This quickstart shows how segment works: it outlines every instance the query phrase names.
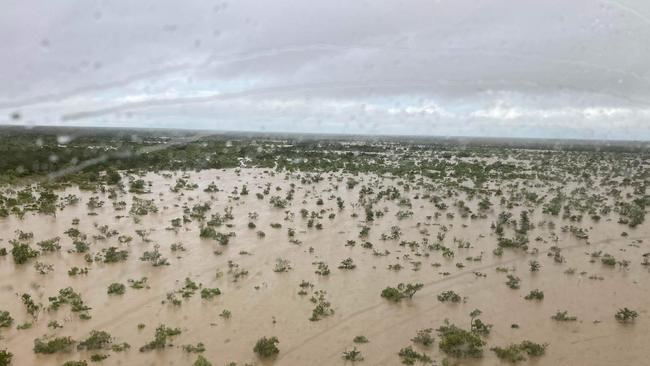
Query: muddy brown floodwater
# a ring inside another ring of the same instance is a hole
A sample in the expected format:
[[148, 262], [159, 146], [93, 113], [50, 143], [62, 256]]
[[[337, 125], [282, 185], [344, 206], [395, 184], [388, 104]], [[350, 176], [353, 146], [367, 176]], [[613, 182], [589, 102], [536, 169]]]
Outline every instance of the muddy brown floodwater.
[[[15, 265], [10, 254], [0, 258], [0, 310], [8, 310], [14, 319], [13, 327], [0, 329], [0, 346], [14, 353], [13, 365], [60, 365], [68, 360], [88, 360], [93, 352], [77, 351], [47, 355], [33, 353], [34, 339], [49, 334], [83, 340], [93, 330], [107, 331], [119, 342], [129, 342], [131, 350], [112, 353], [101, 365], [191, 365], [198, 355], [185, 352], [180, 345], [205, 343], [204, 357], [214, 364], [342, 365], [342, 351], [357, 346], [365, 359], [361, 365], [400, 365], [399, 350], [410, 345], [441, 363], [445, 355], [438, 349], [438, 336], [432, 347], [421, 347], [410, 342], [419, 329], [440, 327], [446, 320], [469, 329], [469, 312], [479, 308], [483, 322], [493, 325], [481, 359], [457, 360], [462, 365], [492, 365], [502, 363], [489, 348], [527, 340], [548, 345], [545, 355], [522, 362], [538, 365], [650, 365], [650, 290], [648, 269], [639, 264], [643, 254], [649, 252], [650, 225], [644, 224], [630, 230], [610, 219], [579, 224], [590, 233], [586, 241], [560, 229], [565, 220], [543, 214], [538, 206], [531, 215], [530, 247], [527, 252], [506, 249], [501, 257], [493, 254], [497, 240], [490, 226], [501, 210], [497, 201], [484, 218], [463, 218], [459, 215], [432, 217], [438, 210], [431, 201], [417, 197], [425, 191], [416, 185], [401, 195], [411, 197], [413, 216], [399, 220], [394, 214], [400, 210], [396, 201], [380, 200], [374, 207], [386, 210], [385, 215], [366, 225], [372, 227], [367, 240], [375, 247], [363, 248], [358, 234], [365, 224], [365, 210], [355, 205], [361, 186], [397, 185], [400, 180], [367, 175], [356, 176], [361, 183], [353, 189], [346, 188], [346, 174], [324, 174], [322, 182], [302, 184], [299, 177], [253, 169], [187, 172], [196, 190], [169, 191], [183, 172], [170, 172], [172, 177], [149, 173], [143, 179], [152, 182], [150, 194], [121, 193], [116, 200], [128, 202], [126, 210], [116, 211], [106, 193], [90, 193], [71, 188], [57, 194], [77, 194], [82, 200], [50, 216], [34, 214], [0, 219], [0, 247], [9, 248], [17, 230], [35, 233], [31, 243], [60, 236], [62, 250], [43, 254], [24, 265]], [[167, 229], [172, 219], [183, 217], [184, 207], [206, 202], [211, 204], [210, 213], [222, 213], [231, 206], [233, 219], [215, 230], [235, 233], [227, 245], [199, 237], [200, 225], [196, 219], [175, 231]], [[36, 320], [27, 314], [19, 296], [25, 292], [44, 305], [64, 287], [72, 287], [91, 308], [89, 320], [82, 320], [65, 305], [55, 311], [41, 310]], [[83, 254], [73, 252], [72, 240], [65, 234], [75, 217], [81, 219], [77, 228], [88, 236], [91, 254], [113, 245], [129, 252], [128, 260], [116, 263], [86, 263]], [[199, 292], [175, 305], [166, 300], [167, 293], [182, 288], [186, 277], [209, 288], [219, 287], [221, 294], [212, 299], [202, 299]], [[158, 324], [181, 328], [182, 333], [174, 338], [172, 347], [140, 353], [138, 349], [152, 339]], [[425, 285], [413, 298], [394, 303], [379, 296], [384, 287], [417, 282]], [[456, 254], [452, 259], [443, 257], [441, 252], [398, 245], [401, 240], [433, 243], [442, 226], [448, 228], [444, 241]], [[274, 360], [259, 360], [253, 352], [254, 343], [262, 336], [278, 336], [280, 353]], [[309, 321], [314, 305], [309, 299], [314, 290], [323, 290], [335, 313], [318, 321]], [[133, 196], [154, 200], [160, 211], [139, 217], [139, 223], [128, 213]], [[128, 288], [124, 295], [107, 295], [108, 285], [147, 277], [149, 289]], [[151, 250], [156, 243], [169, 265], [156, 267], [139, 259], [144, 251]], [[604, 266], [599, 259], [592, 262], [589, 253], [599, 251], [613, 255], [618, 260], [630, 260], [630, 266]], [[107, 226], [134, 239], [128, 244], [118, 243], [117, 237], [92, 239], [99, 233], [97, 226]], [[639, 316], [633, 324], [619, 324], [613, 316], [622, 306], [638, 310]], [[284, 197], [294, 182], [296, 194], [285, 210], [269, 204], [270, 195]], [[309, 227], [299, 211], [303, 209], [325, 212], [317, 219], [323, 229]], [[460, 303], [441, 303], [436, 295], [451, 289], [466, 299]], [[507, 273], [495, 270], [500, 267], [521, 278], [521, 289], [515, 290], [505, 286]], [[91, 217], [85, 202], [95, 195], [107, 203]], [[574, 322], [551, 321], [552, 314], [565, 310], [579, 318]], [[545, 295], [543, 301], [527, 301], [523, 298], [531, 289], [542, 289]], [[402, 231], [400, 240], [380, 240], [396, 224]], [[292, 268], [286, 272], [274, 272], [277, 257], [288, 260]], [[33, 267], [36, 260], [53, 266], [54, 270], [44, 276]], [[326, 262], [331, 272], [328, 276], [317, 276], [314, 262]], [[229, 260], [249, 273], [236, 279], [229, 267]], [[74, 266], [90, 268], [87, 275], [68, 276], [68, 270]], [[547, 255], [553, 245], [561, 248], [562, 264]], [[340, 262], [350, 256], [357, 267], [351, 270], [338, 269]], [[299, 295], [301, 281], [313, 283], [308, 295]], [[359, 334], [368, 337], [369, 343], [355, 345], [351, 340]], [[542, 265], [538, 272], [529, 272], [529, 261], [535, 259]], [[134, 232], [139, 229], [151, 230], [146, 243]], [[221, 190], [212, 194], [202, 191], [213, 181]], [[231, 192], [245, 184], [251, 193], [241, 196]], [[458, 248], [454, 238], [472, 243], [469, 248]], [[31, 329], [17, 330], [15, 324], [33, 322]], [[270, 192], [263, 200], [256, 197], [270, 183]], [[171, 252], [172, 243], [182, 243], [186, 250]], [[297, 241], [291, 242], [286, 229], [295, 228]], [[47, 324], [56, 319], [64, 328], [50, 329]], [[335, 197], [342, 197], [346, 207], [339, 211]], [[555, 221], [555, 228], [537, 224], [541, 221]], [[387, 266], [398, 263], [404, 268], [396, 272]], [[229, 319], [219, 316], [225, 309], [232, 311]], [[391, 252], [386, 256], [373, 255], [373, 250]], [[454, 212], [453, 199], [446, 199], [450, 212]], [[345, 246], [347, 240], [356, 240], [356, 246]], [[258, 212], [255, 220], [248, 219], [251, 212]], [[255, 230], [248, 227], [249, 221], [255, 222]], [[478, 261], [466, 259], [483, 255]], [[280, 222], [280, 229], [269, 225]], [[257, 237], [260, 229], [267, 236]]]

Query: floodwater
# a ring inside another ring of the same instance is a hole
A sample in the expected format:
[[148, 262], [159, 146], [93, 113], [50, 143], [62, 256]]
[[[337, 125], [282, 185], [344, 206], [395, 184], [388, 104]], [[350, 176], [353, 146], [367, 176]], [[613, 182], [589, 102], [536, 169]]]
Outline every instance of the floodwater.
[[[556, 229], [540, 224], [530, 231], [530, 250], [538, 248], [536, 256], [507, 249], [501, 257], [493, 255], [497, 240], [490, 227], [501, 208], [493, 197], [493, 207], [485, 220], [442, 216], [427, 218], [438, 211], [429, 200], [415, 197], [425, 191], [416, 186], [401, 194], [411, 197], [413, 216], [399, 221], [394, 214], [401, 209], [392, 201], [380, 201], [374, 208], [386, 208], [386, 214], [372, 222], [368, 240], [378, 252], [389, 251], [387, 256], [373, 255], [373, 250], [361, 247], [358, 236], [365, 219], [364, 209], [354, 206], [363, 183], [378, 190], [380, 184], [397, 186], [398, 181], [369, 175], [355, 177], [362, 182], [354, 189], [345, 188], [345, 174], [325, 174], [322, 182], [302, 184], [299, 178], [244, 168], [239, 174], [234, 170], [211, 170], [187, 173], [199, 188], [175, 193], [169, 189], [183, 173], [174, 171], [171, 179], [150, 172], [144, 179], [152, 181], [151, 193], [136, 196], [155, 200], [160, 212], [142, 216], [139, 224], [131, 217], [114, 217], [127, 214], [133, 194], [123, 193], [117, 198], [128, 203], [125, 211], [115, 211], [106, 194], [66, 190], [81, 197], [81, 202], [57, 212], [56, 217], [29, 214], [22, 220], [12, 217], [0, 219], [0, 245], [8, 248], [18, 229], [35, 233], [33, 243], [60, 235], [62, 251], [43, 254], [36, 260], [53, 265], [54, 271], [46, 275], [38, 274], [32, 264], [15, 265], [10, 255], [0, 258], [0, 310], [8, 310], [14, 319], [14, 327], [0, 329], [0, 346], [14, 353], [13, 365], [59, 365], [68, 360], [90, 359], [91, 352], [81, 351], [39, 356], [32, 351], [34, 339], [47, 334], [84, 339], [93, 330], [106, 330], [119, 342], [127, 342], [133, 347], [125, 352], [100, 352], [110, 354], [102, 365], [190, 365], [198, 356], [185, 352], [180, 345], [205, 343], [204, 356], [216, 366], [230, 362], [277, 365], [343, 365], [342, 352], [355, 346], [351, 339], [362, 334], [371, 342], [358, 345], [367, 365], [400, 365], [399, 350], [410, 345], [441, 363], [444, 356], [438, 349], [438, 337], [432, 347], [420, 347], [410, 341], [421, 328], [437, 328], [446, 320], [469, 329], [469, 313], [476, 308], [482, 310], [481, 321], [493, 325], [482, 359], [458, 361], [464, 365], [492, 365], [502, 363], [488, 348], [526, 340], [549, 344], [544, 356], [522, 362], [538, 365], [639, 365], [650, 359], [650, 290], [648, 269], [640, 264], [643, 254], [649, 252], [650, 224], [632, 230], [617, 223], [614, 217], [596, 223], [587, 218], [577, 225], [589, 230], [589, 240], [581, 240], [559, 228], [571, 223], [543, 214], [538, 206], [530, 221], [554, 220]], [[216, 231], [237, 233], [226, 247], [199, 237], [199, 222], [187, 223], [176, 232], [165, 229], [173, 218], [183, 217], [183, 205], [211, 202], [211, 213], [223, 213], [226, 207], [233, 207], [232, 227], [220, 226]], [[28, 293], [47, 307], [49, 296], [70, 285], [92, 309], [90, 320], [82, 320], [65, 305], [56, 311], [42, 310], [31, 329], [17, 330], [15, 325], [31, 320], [18, 295]], [[116, 263], [86, 263], [83, 254], [69, 252], [73, 241], [64, 234], [75, 218], [81, 219], [77, 229], [88, 235], [92, 253], [113, 245], [129, 251], [129, 259]], [[441, 252], [398, 246], [399, 240], [380, 240], [396, 224], [402, 229], [401, 240], [434, 243], [442, 225], [448, 227], [444, 244], [455, 251], [454, 259], [443, 258]], [[303, 280], [326, 292], [335, 314], [318, 321], [309, 321], [314, 304], [298, 293]], [[182, 288], [186, 277], [209, 288], [218, 287], [222, 294], [208, 301], [197, 293], [177, 306], [165, 301], [167, 293]], [[137, 350], [152, 339], [158, 324], [181, 328], [182, 334], [173, 338], [173, 347], [147, 352]], [[424, 286], [412, 299], [394, 303], [380, 297], [383, 288], [401, 283], [423, 282]], [[259, 360], [252, 351], [256, 340], [263, 336], [278, 336], [280, 353], [274, 360]], [[149, 289], [127, 289], [123, 296], [107, 295], [107, 285], [147, 276]], [[156, 243], [171, 265], [154, 267], [138, 258]], [[606, 267], [588, 254], [599, 250], [630, 261], [629, 267]], [[130, 244], [119, 244], [116, 236], [103, 240], [91, 239], [98, 232], [95, 223], [134, 237]], [[300, 209], [323, 210], [321, 230], [309, 227], [300, 214]], [[616, 311], [624, 306], [640, 312], [634, 324], [622, 325], [613, 318]], [[269, 205], [269, 196], [285, 196], [294, 182], [295, 198], [284, 210]], [[440, 303], [435, 296], [451, 289], [466, 299], [460, 304]], [[495, 271], [498, 266], [521, 278], [521, 289], [515, 290], [506, 287], [506, 273]], [[85, 202], [95, 194], [107, 202], [90, 217]], [[549, 317], [562, 309], [579, 318], [577, 322], [556, 322]], [[290, 260], [292, 270], [280, 273], [273, 272], [278, 257]], [[527, 301], [522, 297], [535, 288], [545, 291], [544, 301]], [[547, 254], [552, 245], [562, 248], [565, 263], [557, 263]], [[230, 260], [249, 272], [235, 281], [229, 269]], [[325, 261], [332, 273], [328, 276], [316, 276], [314, 262]], [[87, 275], [68, 277], [67, 270], [74, 266], [91, 268]], [[339, 263], [350, 256], [356, 265], [354, 270], [338, 270]], [[149, 243], [143, 242], [134, 231], [150, 228]], [[248, 196], [232, 195], [232, 190], [245, 184], [250, 191]], [[542, 266], [539, 272], [530, 273], [528, 262], [535, 258]], [[261, 201], [255, 195], [271, 182], [271, 192]], [[286, 228], [294, 228], [300, 244], [290, 243]], [[471, 242], [469, 249], [458, 249], [454, 237]], [[216, 193], [202, 192], [213, 180], [221, 191]], [[248, 228], [250, 212], [257, 212], [256, 229]], [[187, 251], [171, 252], [170, 245], [181, 242]], [[55, 319], [65, 327], [53, 330], [46, 325]], [[337, 195], [346, 202], [343, 210], [337, 209]], [[219, 316], [224, 309], [232, 311], [229, 320]], [[401, 271], [388, 270], [388, 265], [400, 263]], [[455, 212], [452, 199], [446, 199], [450, 212]], [[347, 240], [356, 240], [356, 247], [346, 246]], [[282, 223], [281, 229], [270, 228], [271, 223]], [[482, 254], [481, 261], [465, 260]], [[324, 199], [324, 205], [315, 205], [318, 198]], [[564, 273], [568, 268], [576, 268], [573, 274]], [[258, 229], [267, 234], [259, 239]]]

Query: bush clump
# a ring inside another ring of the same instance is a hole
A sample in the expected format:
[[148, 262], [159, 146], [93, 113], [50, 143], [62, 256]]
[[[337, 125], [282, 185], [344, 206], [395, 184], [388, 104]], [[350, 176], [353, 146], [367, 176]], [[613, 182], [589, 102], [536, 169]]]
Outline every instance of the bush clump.
[[634, 321], [638, 316], [638, 314], [636, 311], [629, 309], [626, 307], [622, 309], [619, 309], [615, 315], [615, 319], [621, 323], [630, 323]]
[[426, 328], [428, 329], [424, 329], [417, 331], [416, 336], [412, 339], [410, 340], [414, 342], [414, 343], [424, 345], [422, 346], [428, 347], [432, 345], [434, 341], [434, 337], [432, 335], [433, 329], [431, 328]]
[[107, 293], [110, 295], [121, 295], [125, 293], [126, 287], [124, 284], [118, 283], [113, 283], [108, 286]]
[[432, 362], [431, 358], [427, 355], [423, 353], [419, 353], [414, 350], [411, 346], [401, 349], [398, 354], [403, 364], [410, 365], [414, 365], [416, 361], [418, 361], [424, 364]]
[[0, 349], [0, 366], [6, 366], [10, 365], [13, 357], [13, 354], [5, 349]]
[[536, 289], [532, 290], [531, 290], [529, 294], [524, 297], [527, 300], [543, 300], [544, 298], [544, 292], [540, 290]]
[[450, 290], [451, 291], [445, 291], [441, 293], [437, 296], [437, 299], [441, 302], [450, 302], [457, 303], [461, 301], [461, 296], [456, 293], [455, 292]]
[[13, 321], [13, 319], [8, 311], [0, 311], [0, 328], [6, 327], [10, 327], [12, 325]]
[[512, 344], [505, 347], [494, 347], [490, 349], [501, 359], [504, 359], [513, 363], [526, 360], [525, 354], [531, 357], [538, 357], [544, 354], [547, 346], [546, 344], [539, 344], [526, 340], [525, 340], [518, 344]]
[[155, 331], [154, 339], [140, 348], [140, 352], [144, 352], [152, 350], [157, 349], [163, 348], [167, 346], [167, 341], [169, 337], [175, 336], [181, 333], [181, 330], [178, 328], [170, 328], [163, 325], [159, 325]]
[[204, 357], [200, 355], [199, 355], [197, 359], [192, 365], [193, 366], [212, 366], [212, 364]]
[[416, 292], [423, 288], [423, 284], [418, 283], [414, 284], [409, 284], [399, 283], [397, 288], [391, 287], [387, 287], [382, 291], [381, 296], [382, 297], [395, 302], [398, 302], [404, 298], [412, 298]]
[[461, 358], [476, 357], [481, 357], [484, 343], [478, 335], [460, 328], [452, 324], [446, 324], [436, 329], [440, 338], [439, 346], [442, 351], [452, 356]]
[[113, 341], [112, 336], [108, 332], [92, 330], [88, 338], [78, 344], [77, 347], [78, 350], [95, 350], [106, 349], [110, 346]]
[[269, 338], [265, 337], [260, 338], [256, 343], [253, 350], [257, 355], [263, 358], [267, 358], [275, 355], [279, 353], [279, 348], [275, 345], [279, 343], [279, 341], [277, 337], [274, 336]]
[[50, 354], [61, 352], [68, 352], [72, 351], [74, 346], [76, 342], [70, 337], [55, 337], [53, 338], [45, 336], [44, 337], [38, 338], [34, 340], [34, 346], [33, 350], [35, 353]]
[[30, 259], [37, 257], [39, 254], [39, 252], [33, 249], [27, 243], [21, 243], [14, 241], [12, 243], [13, 247], [11, 251], [13, 259], [16, 264], [22, 264], [26, 263]]
[[66, 361], [66, 362], [61, 365], [63, 366], [86, 366], [88, 365], [87, 361], [83, 360], [81, 361]]

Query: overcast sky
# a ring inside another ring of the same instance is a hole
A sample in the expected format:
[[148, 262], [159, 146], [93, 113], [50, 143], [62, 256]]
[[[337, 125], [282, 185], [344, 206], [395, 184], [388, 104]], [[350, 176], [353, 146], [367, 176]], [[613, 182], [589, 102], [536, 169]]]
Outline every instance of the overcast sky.
[[153, 127], [229, 130], [468, 136], [637, 139], [650, 140], [650, 0], [432, 0], [422, 1], [288, 0], [178, 1], [4, 0], [0, 17], [0, 124]]

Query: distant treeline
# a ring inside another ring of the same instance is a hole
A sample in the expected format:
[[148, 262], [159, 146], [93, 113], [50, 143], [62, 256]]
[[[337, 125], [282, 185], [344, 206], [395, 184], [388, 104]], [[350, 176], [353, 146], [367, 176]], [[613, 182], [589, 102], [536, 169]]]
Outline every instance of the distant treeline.
[[[218, 133], [202, 131], [95, 128], [36, 127], [32, 128], [8, 126], [0, 128], [0, 182], [14, 182], [21, 179], [52, 177], [71, 179], [75, 177], [91, 181], [101, 178], [99, 172], [131, 169], [160, 170], [232, 168], [245, 165], [267, 168], [295, 169], [325, 171], [344, 169], [351, 172], [368, 172], [403, 174], [423, 174], [432, 177], [449, 170], [448, 162], [433, 159], [418, 162], [415, 155], [419, 151], [437, 151], [442, 159], [489, 155], [503, 156], [519, 149], [548, 150], [558, 152], [594, 152], [594, 159], [601, 153], [631, 155], [641, 158], [649, 154], [646, 143], [574, 141], [524, 140], [449, 138], [429, 138], [278, 134]], [[472, 178], [494, 172], [516, 174], [514, 167], [507, 164], [480, 165], [457, 162], [453, 168], [456, 174], [467, 174]], [[402, 155], [397, 164], [390, 162], [385, 155], [392, 152]]]

